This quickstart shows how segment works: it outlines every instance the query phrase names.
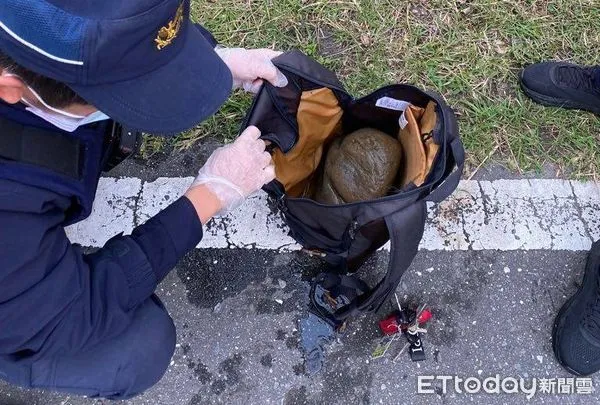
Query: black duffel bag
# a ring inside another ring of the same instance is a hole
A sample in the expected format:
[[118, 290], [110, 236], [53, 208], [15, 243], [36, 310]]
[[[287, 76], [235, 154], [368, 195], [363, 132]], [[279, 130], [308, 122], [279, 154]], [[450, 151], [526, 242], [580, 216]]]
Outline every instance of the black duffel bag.
[[[273, 62], [290, 79], [287, 88], [279, 88], [266, 84], [257, 96], [242, 128], [253, 125], [260, 129], [264, 140], [270, 141], [278, 178], [263, 189], [276, 200], [294, 239], [307, 250], [323, 257], [330, 265], [328, 271], [318, 276], [313, 285], [313, 308], [332, 323], [339, 325], [349, 317], [362, 313], [377, 311], [396, 289], [403, 274], [413, 261], [423, 235], [427, 212], [426, 202], [440, 202], [449, 196], [457, 187], [462, 173], [465, 155], [459, 135], [456, 117], [440, 95], [404, 84], [386, 86], [363, 98], [355, 99], [347, 93], [335, 74], [299, 51], [284, 53]], [[315, 190], [323, 176], [325, 156], [332, 141], [361, 128], [374, 128], [391, 136], [404, 139], [402, 164], [397, 183], [386, 196], [372, 200], [338, 205], [325, 205], [314, 201]], [[391, 239], [391, 255], [389, 267], [384, 278], [371, 289], [354, 274], [368, 257], [384, 245]], [[315, 286], [319, 292], [325, 291], [333, 308], [323, 309], [323, 294], [315, 294]], [[316, 303], [315, 296], [321, 297]]]

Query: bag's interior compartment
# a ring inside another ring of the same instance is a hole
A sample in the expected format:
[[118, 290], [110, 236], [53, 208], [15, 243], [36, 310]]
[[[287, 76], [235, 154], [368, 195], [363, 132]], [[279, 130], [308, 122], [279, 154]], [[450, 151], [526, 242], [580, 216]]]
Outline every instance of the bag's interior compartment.
[[341, 204], [369, 200], [405, 190], [409, 187], [422, 185], [433, 168], [439, 147], [432, 136], [438, 120], [436, 103], [428, 100], [418, 106], [411, 104], [404, 112], [375, 106], [376, 100], [361, 101], [344, 110], [334, 92], [326, 87], [302, 92], [296, 115], [299, 135], [295, 145], [286, 154], [277, 148], [273, 155], [277, 180], [281, 183], [289, 197], [306, 197], [327, 204]]
[[399, 174], [399, 187], [403, 188], [412, 183], [417, 186], [421, 186], [424, 182], [433, 165], [436, 154], [439, 149], [439, 145], [435, 144], [432, 136], [432, 132], [435, 127], [437, 118], [435, 110], [437, 104], [430, 102], [425, 109], [411, 105], [406, 111], [404, 115], [407, 123], [403, 129], [400, 129], [398, 137], [401, 143], [404, 152], [405, 162], [403, 169]]
[[276, 178], [283, 186], [289, 196], [297, 197], [307, 195], [311, 183], [322, 159], [324, 150], [330, 140], [336, 136], [341, 135], [341, 121], [343, 112], [338, 100], [332, 91], [326, 87], [314, 90], [303, 92], [301, 98], [297, 113], [297, 118], [299, 138], [295, 146], [285, 155], [279, 148], [275, 150], [273, 157], [276, 171]]

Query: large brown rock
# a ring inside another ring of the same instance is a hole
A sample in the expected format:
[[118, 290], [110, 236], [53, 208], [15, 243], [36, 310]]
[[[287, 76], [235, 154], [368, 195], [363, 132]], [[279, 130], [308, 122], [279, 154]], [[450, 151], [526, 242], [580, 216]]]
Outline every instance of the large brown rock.
[[375, 199], [386, 195], [395, 180], [402, 162], [402, 148], [400, 142], [394, 138], [378, 130], [371, 128], [363, 128], [333, 142], [327, 154], [322, 181], [315, 195], [315, 201], [326, 204], [342, 204]]

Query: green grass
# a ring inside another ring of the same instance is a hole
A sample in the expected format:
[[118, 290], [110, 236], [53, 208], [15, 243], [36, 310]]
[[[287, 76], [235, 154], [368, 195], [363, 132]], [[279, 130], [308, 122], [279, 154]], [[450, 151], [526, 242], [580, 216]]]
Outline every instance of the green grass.
[[[387, 83], [407, 82], [440, 92], [459, 114], [462, 138], [468, 151], [470, 171], [486, 160], [500, 162], [517, 171], [536, 171], [550, 162], [561, 172], [579, 178], [596, 178], [600, 170], [600, 121], [591, 114], [541, 107], [528, 100], [519, 90], [517, 79], [519, 70], [528, 64], [550, 59], [566, 60], [584, 64], [600, 64], [600, 9], [596, 0], [368, 0], [322, 1], [292, 0], [204, 0], [193, 3], [193, 18], [211, 30], [222, 44], [230, 46], [270, 47], [282, 50], [299, 48], [337, 72], [351, 93], [359, 97]], [[213, 136], [225, 142], [233, 139], [252, 98], [237, 93], [218, 115], [175, 140], [177, 147], [186, 147], [206, 136]]]

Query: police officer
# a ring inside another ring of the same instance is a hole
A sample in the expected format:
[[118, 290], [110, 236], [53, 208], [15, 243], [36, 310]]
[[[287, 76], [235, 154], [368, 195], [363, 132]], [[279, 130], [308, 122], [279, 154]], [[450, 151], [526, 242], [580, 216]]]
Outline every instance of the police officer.
[[121, 400], [143, 392], [159, 380], [169, 364], [175, 346], [175, 330], [171, 318], [153, 291], [178, 260], [202, 240], [202, 225], [214, 215], [234, 209], [249, 195], [274, 178], [274, 170], [258, 129], [250, 127], [232, 144], [219, 149], [210, 157], [186, 195], [126, 236], [116, 236], [97, 252], [88, 255], [67, 240], [64, 227], [89, 216], [101, 170], [119, 149], [119, 142], [136, 131], [170, 135], [192, 127], [217, 111], [235, 86], [256, 92], [264, 79], [281, 88], [288, 82], [270, 60], [279, 54], [270, 50], [218, 49], [210, 34], [190, 21], [190, 0], [82, 1], [58, 0], [2, 0], [0, 7], [0, 378], [18, 385]]

